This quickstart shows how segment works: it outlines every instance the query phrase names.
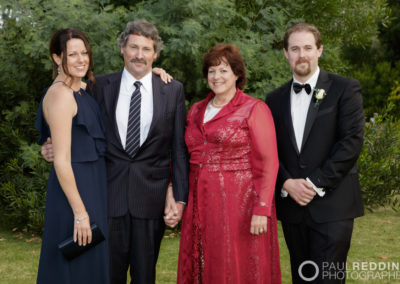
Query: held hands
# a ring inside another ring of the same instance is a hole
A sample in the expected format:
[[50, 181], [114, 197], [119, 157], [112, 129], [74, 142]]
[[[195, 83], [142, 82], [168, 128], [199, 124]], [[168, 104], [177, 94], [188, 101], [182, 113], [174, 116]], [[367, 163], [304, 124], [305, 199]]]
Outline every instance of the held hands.
[[265, 233], [267, 233], [267, 216], [253, 215], [252, 214], [250, 233], [253, 235], [259, 235]]
[[41, 149], [41, 153], [44, 159], [48, 162], [53, 162], [54, 160], [53, 146], [50, 137], [48, 137], [46, 141], [46, 142], [43, 143]]
[[83, 214], [75, 215], [74, 218], [74, 229], [73, 238], [74, 242], [79, 242], [77, 243], [81, 246], [85, 246], [87, 244], [91, 243], [92, 239], [92, 232], [90, 226], [90, 219], [86, 212]]
[[165, 224], [170, 227], [173, 228], [178, 224], [182, 217], [183, 212], [185, 205], [179, 202], [176, 202], [173, 195], [172, 187], [173, 186], [169, 185], [167, 191], [166, 199], [165, 203], [164, 218]]
[[166, 84], [170, 83], [172, 80], [174, 78], [163, 69], [161, 68], [156, 67], [152, 69], [152, 72], [157, 75], [160, 76], [161, 80]]
[[299, 205], [304, 206], [305, 206], [313, 199], [316, 194], [315, 190], [313, 188], [312, 184], [308, 182], [304, 179], [287, 179], [283, 185], [283, 189], [286, 190], [293, 200], [294, 199]]

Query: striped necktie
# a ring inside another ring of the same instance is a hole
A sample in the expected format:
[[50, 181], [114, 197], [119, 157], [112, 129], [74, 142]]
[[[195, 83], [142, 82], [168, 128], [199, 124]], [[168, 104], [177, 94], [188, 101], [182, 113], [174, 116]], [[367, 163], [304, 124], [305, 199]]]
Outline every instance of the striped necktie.
[[134, 84], [136, 88], [131, 97], [128, 122], [127, 131], [126, 143], [125, 150], [132, 159], [138, 150], [140, 146], [140, 125], [141, 103], [141, 99], [140, 86], [142, 85], [140, 81], [136, 81]]

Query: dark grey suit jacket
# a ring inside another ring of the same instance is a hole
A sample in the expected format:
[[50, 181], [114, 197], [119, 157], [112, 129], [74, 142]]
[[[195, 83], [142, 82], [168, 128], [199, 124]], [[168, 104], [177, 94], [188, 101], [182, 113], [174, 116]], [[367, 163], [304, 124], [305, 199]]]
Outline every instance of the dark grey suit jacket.
[[184, 140], [184, 134], [186, 119], [186, 111], [183, 87], [181, 83], [174, 80], [168, 84], [164, 84], [158, 76], [153, 75], [152, 79], [153, 97], [153, 116], [148, 136], [133, 159], [129, 157], [122, 147], [116, 121], [116, 108], [120, 87], [122, 72], [120, 72], [96, 77], [96, 85], [88, 84], [88, 90], [96, 99], [100, 106], [106, 131], [107, 149], [106, 158], [107, 168], [109, 216], [122, 216], [128, 212], [135, 218], [162, 218], [168, 182], [172, 180], [175, 200], [187, 202], [188, 190], [188, 160], [187, 151]]
[[[276, 187], [276, 202], [278, 219], [291, 223], [299, 223], [302, 219], [304, 214], [308, 209], [313, 220], [319, 223], [353, 218], [363, 215], [363, 208], [359, 181], [356, 166], [357, 159], [361, 151], [363, 138], [364, 115], [362, 105], [361, 87], [358, 81], [330, 73], [321, 69], [317, 83], [316, 88], [326, 90], [327, 96], [315, 107], [315, 96], [311, 101], [307, 116], [301, 151], [297, 148], [291, 115], [290, 96], [292, 80], [267, 95], [266, 101], [273, 114], [277, 135], [278, 152], [280, 165]], [[290, 178], [306, 178], [310, 178], [316, 186], [325, 188], [328, 192], [322, 198], [317, 195], [307, 206], [300, 206], [289, 196], [283, 199], [280, 194], [283, 183]]]

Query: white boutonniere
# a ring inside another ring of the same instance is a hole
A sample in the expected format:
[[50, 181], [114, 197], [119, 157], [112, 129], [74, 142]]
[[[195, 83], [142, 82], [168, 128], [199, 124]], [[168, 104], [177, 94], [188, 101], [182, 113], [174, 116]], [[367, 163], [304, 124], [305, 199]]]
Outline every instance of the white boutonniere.
[[321, 100], [322, 101], [324, 99], [327, 94], [326, 93], [324, 89], [320, 89], [314, 88], [314, 96], [316, 100], [315, 104], [314, 105], [315, 108], [317, 108]]

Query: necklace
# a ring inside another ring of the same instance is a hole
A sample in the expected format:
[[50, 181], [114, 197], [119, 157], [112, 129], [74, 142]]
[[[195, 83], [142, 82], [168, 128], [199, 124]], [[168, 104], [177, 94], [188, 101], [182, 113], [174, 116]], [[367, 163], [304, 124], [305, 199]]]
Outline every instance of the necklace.
[[215, 103], [215, 96], [212, 100], [211, 104], [215, 107], [217, 108], [221, 108], [229, 103], [229, 101], [225, 103], [221, 104], [219, 104]]
[[78, 91], [76, 91], [66, 83], [64, 81], [58, 80], [60, 81], [55, 81], [51, 84], [53, 85], [57, 83], [62, 83], [69, 88], [74, 92], [76, 92], [80, 94], [81, 95], [82, 95], [81, 90], [80, 88]]
[[60, 81], [54, 81], [52, 84], [52, 85], [58, 83], [62, 83], [67, 86], [68, 86], [64, 81], [58, 80]]

